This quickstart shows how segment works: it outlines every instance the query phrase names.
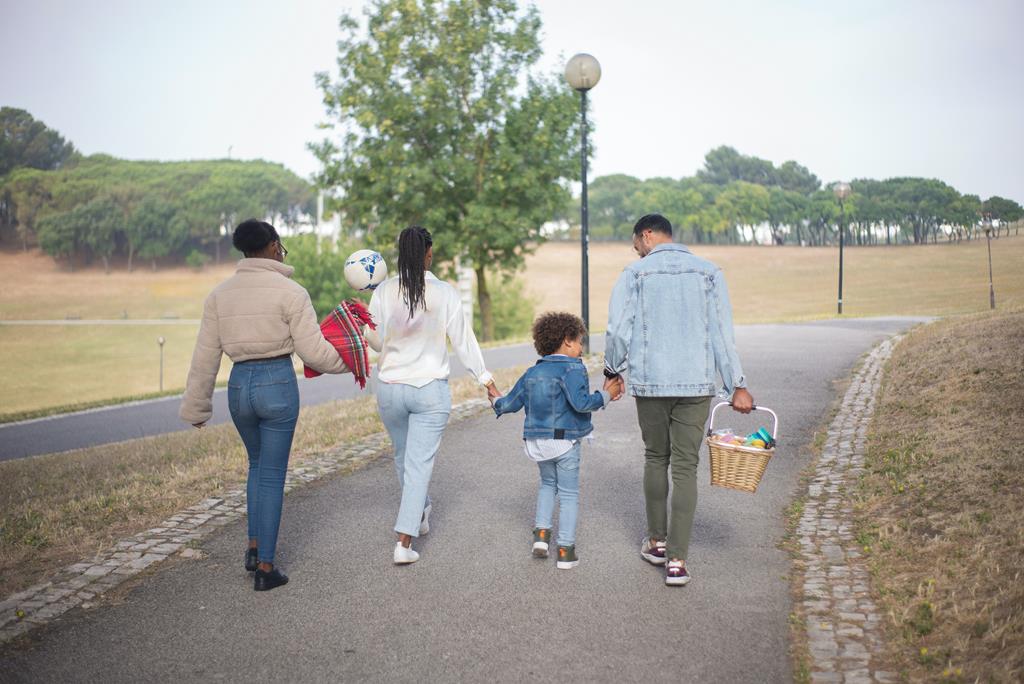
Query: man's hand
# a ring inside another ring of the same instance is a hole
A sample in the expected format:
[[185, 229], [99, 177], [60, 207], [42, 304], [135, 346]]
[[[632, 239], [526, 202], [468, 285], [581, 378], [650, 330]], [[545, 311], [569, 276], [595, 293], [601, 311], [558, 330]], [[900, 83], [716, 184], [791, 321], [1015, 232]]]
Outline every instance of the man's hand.
[[746, 414], [750, 413], [754, 406], [754, 401], [752, 396], [746, 388], [737, 388], [734, 392], [732, 399], [732, 406], [735, 411]]

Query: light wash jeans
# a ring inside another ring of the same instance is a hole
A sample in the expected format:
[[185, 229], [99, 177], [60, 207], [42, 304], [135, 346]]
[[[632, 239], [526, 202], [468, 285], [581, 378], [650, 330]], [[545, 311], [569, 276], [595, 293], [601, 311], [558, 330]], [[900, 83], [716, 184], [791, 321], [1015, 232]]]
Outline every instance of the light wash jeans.
[[379, 413], [393, 443], [395, 467], [402, 490], [401, 502], [394, 530], [398, 533], [417, 537], [424, 508], [429, 504], [428, 490], [436, 453], [439, 447], [451, 410], [451, 395], [447, 380], [436, 380], [420, 388], [405, 384], [378, 382], [376, 388]]
[[233, 364], [228, 383], [228, 401], [231, 417], [248, 453], [247, 506], [248, 536], [258, 540], [258, 558], [260, 562], [273, 563], [281, 517], [285, 479], [294, 432], [299, 412], [299, 395], [295, 372], [290, 357], [270, 360], [255, 360]]
[[556, 542], [558, 546], [573, 546], [575, 542], [578, 510], [580, 454], [582, 446], [578, 442], [573, 448], [558, 458], [539, 462], [540, 484], [537, 500], [535, 523], [536, 528], [551, 529], [556, 495], [559, 503], [559, 522]]

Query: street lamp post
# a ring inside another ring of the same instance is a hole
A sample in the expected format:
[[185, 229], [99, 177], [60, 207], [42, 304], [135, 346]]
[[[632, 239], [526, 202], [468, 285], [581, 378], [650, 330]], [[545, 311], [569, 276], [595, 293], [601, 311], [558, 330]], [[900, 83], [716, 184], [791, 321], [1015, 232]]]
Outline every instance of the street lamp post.
[[995, 301], [991, 252], [991, 234], [993, 229], [990, 216], [987, 213], [984, 218], [984, 230], [987, 238], [988, 258], [990, 289], [990, 309], [995, 310]]
[[588, 244], [589, 240], [588, 221], [587, 172], [587, 92], [597, 84], [601, 76], [600, 64], [592, 55], [580, 53], [571, 58], [566, 66], [565, 77], [570, 86], [580, 93], [580, 106], [582, 126], [581, 131], [581, 183], [581, 312], [585, 327], [584, 342], [584, 353], [590, 353], [589, 336], [589, 281]]
[[833, 187], [834, 193], [838, 200], [840, 209], [839, 226], [839, 262], [838, 285], [837, 314], [842, 315], [843, 311], [843, 269], [845, 225], [844, 204], [844, 200], [851, 193], [851, 188], [849, 184], [844, 182], [838, 182]]
[[157, 341], [160, 349], [160, 366], [159, 387], [159, 391], [162, 392], [163, 390], [164, 362], [164, 345], [166, 340], [163, 336], [159, 336]]

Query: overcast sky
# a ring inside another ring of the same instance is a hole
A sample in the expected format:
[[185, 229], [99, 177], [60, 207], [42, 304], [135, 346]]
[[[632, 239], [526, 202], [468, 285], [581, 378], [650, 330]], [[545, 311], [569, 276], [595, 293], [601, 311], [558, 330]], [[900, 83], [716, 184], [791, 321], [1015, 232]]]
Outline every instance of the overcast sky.
[[[592, 92], [596, 152], [591, 174], [627, 173], [642, 177], [692, 175], [707, 151], [723, 143], [777, 163], [794, 158], [825, 180], [910, 175], [940, 178], [964, 192], [1024, 199], [1024, 59], [1019, 33], [1024, 24], [1024, 2], [1002, 1], [715, 2], [579, 0], [545, 0], [537, 3], [544, 23], [544, 70], [560, 71], [566, 57], [581, 51], [593, 53], [602, 63], [603, 79]], [[172, 2], [0, 0], [0, 104], [25, 109], [60, 131], [85, 153], [104, 152], [125, 158], [162, 160], [225, 157], [260, 158], [281, 162], [304, 177], [315, 171], [317, 163], [304, 144], [320, 136], [315, 126], [325, 116], [312, 74], [334, 68], [339, 12], [363, 6], [358, 0], [226, 1], [176, 0]]]

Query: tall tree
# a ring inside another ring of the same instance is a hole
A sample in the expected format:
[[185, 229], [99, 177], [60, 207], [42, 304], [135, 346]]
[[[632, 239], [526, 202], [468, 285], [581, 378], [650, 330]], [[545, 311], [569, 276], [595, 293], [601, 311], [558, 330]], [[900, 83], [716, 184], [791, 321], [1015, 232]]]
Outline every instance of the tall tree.
[[344, 221], [350, 226], [367, 230], [379, 245], [391, 245], [398, 230], [411, 223], [421, 223], [435, 234], [435, 247], [441, 260], [459, 256], [471, 259], [477, 277], [478, 299], [485, 339], [493, 338], [494, 328], [487, 268], [510, 272], [522, 266], [524, 257], [542, 237], [539, 228], [569, 201], [567, 182], [578, 177], [578, 117], [576, 96], [556, 78], [533, 74], [532, 68], [541, 55], [539, 14], [533, 7], [520, 11], [513, 0], [373, 0], [366, 10], [365, 28], [351, 16], [342, 16], [337, 75], [316, 74], [331, 121], [324, 126], [338, 134], [310, 146], [323, 165], [317, 181], [324, 187], [341, 191]]
[[15, 168], [25, 167], [43, 170], [51, 170], [59, 168], [76, 155], [75, 147], [56, 131], [49, 128], [41, 121], [37, 120], [26, 110], [3, 106], [0, 110], [0, 178]]
[[770, 161], [751, 156], [742, 155], [733, 148], [728, 146], [721, 146], [710, 151], [706, 154], [704, 168], [698, 171], [698, 178], [706, 182], [718, 185], [725, 185], [734, 181], [742, 181], [767, 186], [776, 184], [776, 170]]
[[638, 216], [630, 204], [631, 197], [642, 187], [646, 185], [644, 181], [626, 174], [613, 174], [595, 178], [589, 185], [589, 220], [594, 235], [608, 234], [613, 239], [619, 239], [630, 234], [630, 229]]

